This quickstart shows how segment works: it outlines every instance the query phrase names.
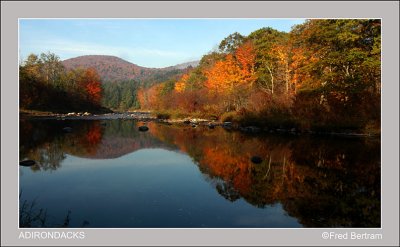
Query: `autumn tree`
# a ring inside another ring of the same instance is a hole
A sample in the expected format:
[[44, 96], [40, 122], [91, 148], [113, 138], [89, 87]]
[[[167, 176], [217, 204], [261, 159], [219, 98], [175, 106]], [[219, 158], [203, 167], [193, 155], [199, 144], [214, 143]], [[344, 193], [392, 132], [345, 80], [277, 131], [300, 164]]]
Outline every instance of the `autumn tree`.
[[179, 93], [180, 93], [184, 92], [187, 86], [187, 82], [189, 78], [189, 74], [184, 74], [175, 84], [174, 90]]
[[101, 86], [100, 77], [96, 70], [93, 68], [88, 68], [80, 77], [78, 82], [81, 87], [83, 90], [83, 92], [89, 101], [94, 103], [95, 104], [99, 105], [100, 103], [102, 90]]
[[281, 43], [277, 44], [273, 44], [271, 50], [271, 56], [277, 66], [276, 71], [276, 76], [281, 83], [279, 83], [283, 86], [284, 85], [286, 86], [282, 87], [283, 91], [287, 94], [289, 94], [290, 84], [290, 80], [289, 59], [289, 47], [287, 44], [283, 43], [284, 44]]
[[256, 79], [255, 70], [255, 63], [256, 55], [254, 46], [252, 42], [248, 41], [236, 49], [234, 54], [239, 66], [240, 70], [241, 78], [244, 82], [244, 83], [248, 84], [252, 87]]
[[[380, 117], [380, 54], [380, 30], [380, 20], [366, 20], [358, 19], [356, 20], [310, 20], [303, 24], [298, 26], [293, 30], [294, 48], [303, 53], [298, 58], [305, 58], [301, 65], [297, 60], [296, 68], [307, 80], [302, 83], [311, 90], [317, 90], [320, 103], [325, 105], [329, 111], [330, 122], [341, 123], [347, 122], [352, 125], [362, 125], [372, 117], [377, 121]], [[365, 102], [371, 102], [367, 106]]]
[[20, 106], [29, 109], [36, 106], [38, 102], [39, 98], [39, 93], [40, 89], [39, 88], [42, 81], [41, 72], [42, 62], [36, 54], [30, 54], [24, 63], [19, 66], [19, 76], [20, 84], [19, 88]]
[[145, 94], [145, 89], [143, 88], [139, 88], [137, 91], [137, 98], [139, 103], [140, 109], [148, 109], [148, 105], [147, 101], [148, 103], [146, 92]]

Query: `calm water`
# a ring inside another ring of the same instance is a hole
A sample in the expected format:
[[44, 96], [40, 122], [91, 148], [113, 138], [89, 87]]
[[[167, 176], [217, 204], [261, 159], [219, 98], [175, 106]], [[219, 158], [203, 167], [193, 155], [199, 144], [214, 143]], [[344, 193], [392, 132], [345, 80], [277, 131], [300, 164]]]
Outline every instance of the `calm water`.
[[[226, 228], [245, 227], [279, 228], [316, 227], [380, 227], [380, 181], [380, 140], [278, 135], [248, 135], [237, 132], [230, 132], [220, 127], [209, 129], [203, 126], [193, 127], [148, 123], [149, 131], [140, 133], [136, 128], [142, 124], [133, 120], [20, 120], [20, 159], [32, 159], [38, 161], [37, 165], [30, 167], [20, 166], [20, 214], [31, 217], [20, 222], [21, 227], [93, 227], [121, 228], [154, 227], [222, 227]], [[263, 158], [262, 164], [253, 164], [250, 160], [254, 154]], [[72, 128], [72, 133], [65, 133], [62, 129], [67, 126]], [[42, 209], [41, 221], [34, 218]]]

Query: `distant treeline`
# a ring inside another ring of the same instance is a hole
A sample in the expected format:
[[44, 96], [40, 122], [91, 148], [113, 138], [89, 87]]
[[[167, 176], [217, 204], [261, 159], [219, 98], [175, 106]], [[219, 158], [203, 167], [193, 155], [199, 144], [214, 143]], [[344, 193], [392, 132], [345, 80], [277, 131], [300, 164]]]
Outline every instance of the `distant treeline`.
[[115, 110], [119, 110], [123, 111], [141, 108], [137, 99], [138, 82], [132, 80], [126, 80], [128, 81], [116, 82], [107, 82], [103, 84], [103, 89], [104, 95], [102, 100], [102, 104], [106, 107]]
[[244, 36], [238, 33], [233, 33], [220, 42], [219, 49], [203, 56], [198, 67], [185, 74], [177, 81], [170, 81], [137, 91], [141, 108], [156, 110], [163, 113], [162, 116], [175, 115], [193, 115], [220, 118], [220, 120], [237, 122], [242, 125], [255, 125], [273, 127], [296, 127], [302, 129], [326, 130], [341, 129], [380, 131], [381, 67], [381, 21], [373, 19], [348, 19], [320, 20], [308, 20], [302, 24], [294, 26], [289, 33], [277, 31], [271, 28], [263, 28]]

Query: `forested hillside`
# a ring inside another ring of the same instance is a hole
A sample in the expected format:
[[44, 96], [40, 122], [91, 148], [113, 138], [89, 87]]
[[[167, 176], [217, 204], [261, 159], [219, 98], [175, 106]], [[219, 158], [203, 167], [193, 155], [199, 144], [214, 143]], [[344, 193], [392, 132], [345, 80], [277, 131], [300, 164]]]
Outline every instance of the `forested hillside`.
[[176, 79], [182, 75], [183, 70], [197, 63], [193, 62], [181, 64], [164, 68], [148, 68], [139, 66], [114, 56], [96, 55], [87, 55], [73, 58], [62, 61], [62, 63], [66, 69], [89, 68], [93, 68], [97, 70], [103, 82], [117, 82], [133, 80], [139, 83], [143, 86], [146, 87], [171, 79]]
[[98, 72], [102, 82], [103, 93], [102, 102], [103, 106], [114, 110], [123, 111], [137, 109], [140, 107], [137, 97], [138, 88], [147, 88], [169, 80], [177, 80], [186, 72], [188, 67], [191, 68], [199, 63], [197, 62], [190, 62], [164, 68], [148, 68], [139, 66], [114, 56], [96, 55], [88, 55], [69, 59], [62, 61], [62, 63], [68, 71], [80, 68], [86, 69], [93, 68]]

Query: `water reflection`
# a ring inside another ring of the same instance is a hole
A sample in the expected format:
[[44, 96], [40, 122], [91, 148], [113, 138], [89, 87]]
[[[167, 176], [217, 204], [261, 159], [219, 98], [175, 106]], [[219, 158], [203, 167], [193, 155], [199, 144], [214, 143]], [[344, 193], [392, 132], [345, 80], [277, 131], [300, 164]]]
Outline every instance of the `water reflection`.
[[[249, 136], [238, 132], [228, 132], [221, 128], [209, 129], [205, 126], [198, 127], [166, 125], [148, 122], [149, 131], [144, 133], [137, 130], [137, 123], [130, 120], [80, 121], [34, 120], [36, 121], [20, 121], [20, 159], [35, 159], [39, 165], [29, 168], [36, 171], [57, 170], [68, 156], [95, 159], [118, 159], [139, 150], [159, 148], [186, 154], [190, 157], [197, 166], [202, 175], [202, 179], [211, 185], [215, 193], [228, 202], [233, 203], [243, 200], [254, 207], [262, 209], [278, 204], [290, 216], [296, 218], [303, 227], [380, 227], [380, 140], [360, 139], [338, 139], [315, 137], [299, 137], [276, 135]], [[255, 154], [263, 159], [262, 164], [253, 164], [250, 160]], [[72, 133], [66, 133], [62, 129], [67, 126], [72, 127]], [[247, 219], [240, 222], [255, 222]]]

